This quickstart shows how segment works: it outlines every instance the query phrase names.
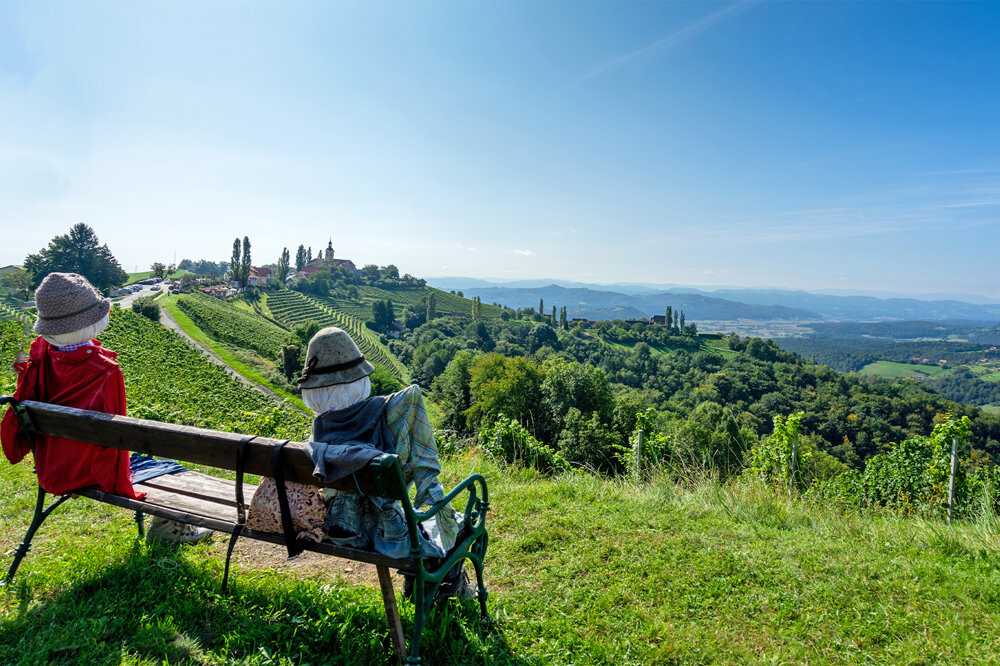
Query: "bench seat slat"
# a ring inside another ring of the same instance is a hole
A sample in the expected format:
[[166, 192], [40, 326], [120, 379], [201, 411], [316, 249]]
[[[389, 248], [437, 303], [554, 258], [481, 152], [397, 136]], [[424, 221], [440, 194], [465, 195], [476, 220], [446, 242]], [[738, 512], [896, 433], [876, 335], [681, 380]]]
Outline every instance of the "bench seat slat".
[[[230, 506], [235, 510], [236, 505], [235, 490], [235, 482], [192, 471], [165, 475], [135, 485], [136, 490], [148, 492], [152, 489], [209, 501]], [[257, 489], [256, 485], [244, 483], [244, 506], [249, 506], [249, 500]]]
[[155, 505], [178, 510], [190, 514], [231, 522], [235, 522], [237, 518], [236, 508], [232, 502], [219, 502], [212, 498], [200, 498], [173, 492], [159, 488], [138, 484], [135, 489], [147, 492], [145, 502], [151, 505]]
[[[98, 501], [128, 509], [208, 528], [231, 535], [235, 527], [235, 510], [233, 510], [233, 520], [228, 520], [219, 516], [206, 515], [200, 511], [196, 513], [189, 513], [180, 506], [180, 501], [165, 494], [154, 497], [152, 493], [144, 501], [134, 500], [102, 491], [95, 488], [79, 490], [74, 494]], [[415, 561], [409, 558], [401, 559], [390, 558], [377, 552], [340, 546], [327, 542], [318, 543], [304, 542], [304, 550], [411, 572], [415, 570]], [[244, 528], [241, 534], [245, 538], [264, 541], [284, 546], [285, 540], [282, 534], [263, 532]], [[154, 500], [165, 497], [165, 504], [160, 504]], [[138, 484], [136, 488], [145, 489], [143, 484]], [[186, 497], [185, 504], [191, 499]]]

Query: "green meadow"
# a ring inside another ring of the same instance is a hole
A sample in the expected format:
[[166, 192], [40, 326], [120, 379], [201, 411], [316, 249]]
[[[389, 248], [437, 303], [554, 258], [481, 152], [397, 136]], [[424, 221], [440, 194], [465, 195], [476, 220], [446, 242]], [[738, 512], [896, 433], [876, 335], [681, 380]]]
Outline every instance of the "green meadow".
[[867, 365], [860, 370], [860, 374], [876, 376], [888, 378], [919, 377], [932, 378], [941, 376], [949, 373], [952, 369], [934, 365], [910, 364], [886, 361], [877, 361]]

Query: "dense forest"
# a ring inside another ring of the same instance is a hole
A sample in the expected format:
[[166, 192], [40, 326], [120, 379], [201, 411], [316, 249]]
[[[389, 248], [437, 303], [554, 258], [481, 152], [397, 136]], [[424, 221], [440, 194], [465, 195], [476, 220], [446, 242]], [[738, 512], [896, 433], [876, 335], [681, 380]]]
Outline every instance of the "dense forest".
[[993, 459], [1000, 459], [1000, 419], [950, 400], [920, 384], [844, 374], [759, 339], [715, 338], [643, 323], [601, 322], [589, 328], [579, 325], [564, 329], [542, 320], [464, 320], [442, 316], [420, 326], [403, 340], [390, 341], [390, 346], [422, 385], [429, 388], [445, 413], [446, 424], [460, 433], [473, 433], [501, 413], [517, 421], [540, 442], [576, 461], [602, 469], [615, 466], [615, 448], [624, 446], [639, 417], [652, 408], [657, 431], [686, 435], [671, 438], [689, 448], [682, 455], [714, 459], [721, 453], [738, 457], [748, 443], [771, 433], [773, 416], [803, 411], [802, 428], [817, 455], [813, 460], [832, 471], [861, 466], [864, 460], [909, 437], [927, 433], [948, 415], [973, 417], [971, 444]]
[[[807, 337], [778, 339], [777, 344], [782, 348], [843, 372], [856, 372], [877, 361], [922, 365], [940, 366], [949, 372], [926, 378], [925, 385], [953, 400], [974, 405], [1000, 404], [1000, 382], [984, 381], [968, 368], [978, 365], [988, 367], [1000, 364], [1000, 351], [995, 346], [1000, 343], [1000, 328], [993, 326], [975, 327], [937, 322], [910, 322], [862, 323], [852, 324], [843, 323], [811, 325], [816, 333]], [[921, 374], [915, 369], [914, 376]]]

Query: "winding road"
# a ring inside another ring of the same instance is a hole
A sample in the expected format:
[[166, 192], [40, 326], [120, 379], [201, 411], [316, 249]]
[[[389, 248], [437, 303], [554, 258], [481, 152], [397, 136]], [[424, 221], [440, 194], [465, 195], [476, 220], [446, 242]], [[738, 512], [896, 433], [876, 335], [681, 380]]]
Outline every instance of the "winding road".
[[229, 374], [246, 385], [279, 402], [283, 402], [283, 398], [261, 385], [246, 378], [206, 348], [200, 344], [184, 331], [166, 308], [160, 307], [160, 323], [165, 327], [174, 331], [203, 353], [209, 361], [224, 368]]

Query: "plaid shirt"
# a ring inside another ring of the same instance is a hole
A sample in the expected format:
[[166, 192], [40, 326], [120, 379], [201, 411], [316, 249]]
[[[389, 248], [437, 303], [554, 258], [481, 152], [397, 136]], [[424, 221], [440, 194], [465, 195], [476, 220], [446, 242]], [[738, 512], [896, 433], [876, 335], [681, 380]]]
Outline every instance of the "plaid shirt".
[[[386, 408], [387, 425], [393, 433], [406, 484], [414, 483], [416, 487], [415, 509], [438, 502], [444, 497], [443, 487], [438, 479], [440, 468], [438, 452], [420, 388], [414, 385], [390, 396]], [[444, 547], [447, 551], [453, 546], [459, 530], [454, 511], [445, 510], [436, 515], [437, 524]]]
[[[438, 479], [440, 468], [437, 448], [419, 386], [413, 385], [388, 397], [385, 410], [386, 423], [393, 435], [395, 447], [407, 486], [416, 484], [416, 496], [413, 504], [416, 509], [441, 501], [445, 495]], [[359, 548], [372, 548], [391, 557], [401, 558], [409, 556], [406, 520], [398, 502], [330, 489], [323, 489], [329, 501], [329, 509], [325, 526], [328, 535], [335, 544]], [[446, 508], [422, 524], [427, 533], [420, 537], [426, 554], [440, 558], [454, 547], [459, 532], [458, 515], [453, 509]]]
[[73, 351], [82, 347], [87, 346], [92, 344], [91, 339], [83, 342], [71, 345], [60, 347], [55, 347], [55, 350], [59, 352], [68, 352]]

